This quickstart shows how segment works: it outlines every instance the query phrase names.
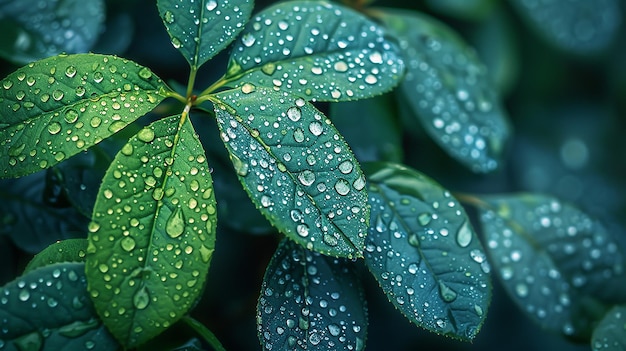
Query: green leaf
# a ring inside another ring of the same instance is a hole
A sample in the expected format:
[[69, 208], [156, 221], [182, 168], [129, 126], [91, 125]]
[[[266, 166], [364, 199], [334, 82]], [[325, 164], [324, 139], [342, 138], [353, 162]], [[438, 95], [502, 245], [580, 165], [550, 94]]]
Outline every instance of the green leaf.
[[33, 63], [19, 69], [5, 78], [0, 84], [0, 147], [7, 151], [0, 154], [0, 178], [23, 176], [51, 166], [97, 143], [123, 128], [128, 124], [154, 108], [165, 97], [159, 94], [160, 89], [165, 89], [165, 84], [148, 69], [130, 61], [112, 56], [89, 54], [56, 56]]
[[119, 346], [98, 318], [87, 293], [83, 263], [59, 263], [34, 270], [0, 288], [0, 339], [3, 350], [36, 351], [78, 350], [108, 351], [116, 350]]
[[33, 257], [33, 258], [24, 269], [24, 275], [35, 269], [56, 263], [69, 262], [84, 262], [85, 260], [87, 244], [87, 239], [78, 238], [76, 239], [70, 239], [59, 241], [49, 246]]
[[530, 26], [554, 46], [575, 54], [587, 54], [596, 52], [606, 49], [619, 37], [620, 29], [622, 22], [620, 6], [620, 0], [598, 0], [591, 2], [584, 0], [559, 0], [543, 2], [531, 2], [520, 0], [510, 0], [510, 2], [526, 22]]
[[367, 330], [367, 312], [366, 303], [360, 285], [359, 279], [347, 261], [335, 259], [306, 250], [285, 238], [274, 254], [266, 270], [257, 309], [257, 327], [259, 339], [265, 350], [364, 350]]
[[[403, 157], [402, 134], [394, 108], [394, 102], [390, 93], [364, 100], [347, 102], [331, 103], [329, 115], [335, 126], [341, 133], [354, 152], [358, 160], [362, 162], [375, 161], [402, 162]], [[357, 123], [359, 128], [354, 128]]]
[[250, 197], [266, 218], [283, 233], [308, 249], [334, 256], [354, 258], [361, 257], [368, 225], [369, 213], [364, 175], [348, 146], [327, 118], [312, 105], [301, 98], [263, 88], [254, 89], [249, 83], [240, 89], [226, 91], [215, 95], [215, 110], [222, 137], [241, 182]]
[[389, 299], [407, 318], [417, 325], [434, 332], [464, 340], [471, 340], [477, 335], [484, 321], [491, 297], [491, 283], [488, 275], [490, 268], [483, 249], [473, 230], [465, 211], [455, 198], [446, 190], [432, 180], [418, 172], [399, 165], [382, 163], [364, 164], [368, 179], [371, 209], [371, 227], [366, 243], [365, 262]]
[[449, 154], [475, 172], [487, 172], [495, 170], [499, 164], [505, 144], [510, 134], [508, 122], [496, 93], [490, 84], [487, 70], [475, 53], [455, 32], [443, 24], [429, 17], [414, 12], [385, 9], [377, 12], [377, 16], [398, 39], [407, 60], [408, 71], [401, 85], [400, 91], [405, 101], [412, 109], [417, 119], [432, 138]]
[[622, 351], [626, 349], [626, 305], [619, 306], [614, 306], [606, 315], [594, 330], [592, 338], [591, 345], [593, 351]]
[[51, 184], [46, 172], [39, 172], [28, 176], [17, 179], [0, 180], [0, 234], [9, 236], [20, 249], [30, 253], [37, 253], [56, 241], [65, 239], [85, 236], [89, 220], [74, 208], [70, 207], [53, 205], [46, 194], [46, 188], [59, 186], [55, 184]]
[[248, 21], [253, 8], [253, 0], [201, 0], [197, 1], [179, 0], [157, 0], [157, 4], [160, 15], [170, 36], [173, 46], [179, 50], [192, 67], [196, 69], [230, 44], [243, 29], [244, 24]]
[[[225, 349], [217, 338], [211, 330], [210, 330], [204, 325], [198, 321], [189, 316], [183, 317], [183, 321], [205, 340], [211, 346], [214, 351], [225, 351]], [[198, 341], [198, 349], [201, 345]]]
[[445, 15], [467, 20], [481, 20], [488, 19], [489, 15], [493, 14], [493, 9], [499, 2], [492, 0], [426, 0], [427, 5], [434, 10]]
[[210, 172], [203, 149], [187, 116], [175, 115], [158, 121], [139, 131], [121, 150], [112, 163], [103, 180], [89, 228], [86, 268], [88, 287], [98, 313], [114, 336], [126, 347], [131, 348], [148, 340], [162, 332], [188, 312], [202, 291], [214, 248], [216, 217], [216, 209]]
[[626, 292], [625, 260], [615, 241], [601, 224], [574, 207], [549, 196], [529, 194], [485, 196], [479, 204], [484, 235], [490, 257], [506, 290], [512, 298], [529, 317], [547, 329], [571, 336], [587, 338], [593, 323], [606, 309], [595, 299], [612, 300], [623, 300]]
[[249, 22], [233, 49], [225, 79], [237, 86], [248, 83], [296, 94], [308, 100], [329, 101], [341, 101], [354, 100], [374, 96], [390, 90], [398, 84], [404, 70], [404, 65], [395, 45], [386, 39], [382, 30], [377, 24], [351, 9], [320, 1], [290, 1], [280, 3], [262, 11]]
[[64, 0], [50, 1], [23, 0], [19, 1], [0, 1], [0, 32], [4, 34], [0, 38], [0, 56], [20, 64], [24, 64], [64, 52], [69, 53], [87, 52], [92, 48], [102, 30], [105, 17], [105, 8], [103, 0]]

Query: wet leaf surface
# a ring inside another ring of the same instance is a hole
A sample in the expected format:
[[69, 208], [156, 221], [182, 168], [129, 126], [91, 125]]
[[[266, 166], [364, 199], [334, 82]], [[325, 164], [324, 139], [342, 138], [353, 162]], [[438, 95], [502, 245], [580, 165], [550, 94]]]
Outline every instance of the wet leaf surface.
[[605, 316], [595, 329], [592, 337], [591, 346], [593, 351], [618, 351], [626, 349], [626, 306], [623, 305], [619, 306], [614, 306]]
[[474, 232], [465, 211], [454, 197], [435, 182], [418, 172], [399, 165], [383, 163], [368, 163], [363, 165], [368, 177], [371, 211], [370, 230], [366, 241], [365, 262], [389, 299], [411, 322], [433, 332], [465, 340], [471, 340], [477, 335], [485, 319], [491, 298], [490, 268], [483, 249]]
[[290, 1], [277, 4], [262, 11], [251, 19], [233, 48], [226, 77], [230, 85], [240, 86], [247, 83], [297, 94], [307, 100], [330, 101], [346, 101], [374, 96], [390, 90], [398, 84], [404, 70], [404, 65], [395, 44], [388, 40], [378, 25], [357, 12], [339, 5], [318, 1]]
[[164, 97], [158, 93], [160, 89], [165, 89], [165, 84], [148, 69], [130, 61], [112, 56], [89, 54], [56, 56], [32, 63], [15, 71], [0, 82], [0, 147], [8, 151], [0, 153], [0, 178], [23, 176], [52, 166], [84, 150], [117, 132], [136, 119], [153, 109]]
[[0, 348], [9, 351], [36, 351], [81, 350], [107, 351], [114, 350], [120, 347], [98, 318], [87, 292], [84, 270], [84, 263], [59, 263], [33, 270], [0, 288]]
[[367, 309], [358, 278], [348, 261], [327, 257], [307, 250], [285, 238], [275, 253], [266, 271], [257, 308], [257, 323], [258, 335], [264, 350], [364, 350], [367, 327]]
[[84, 262], [86, 257], [87, 239], [81, 238], [77, 238], [75, 239], [68, 239], [57, 242], [49, 246], [34, 256], [32, 260], [28, 264], [24, 270], [24, 275], [35, 269], [56, 263], [71, 262]]
[[231, 160], [241, 182], [252, 200], [267, 219], [283, 233], [304, 247], [325, 254], [340, 257], [361, 257], [368, 224], [369, 213], [364, 177], [357, 162], [346, 143], [326, 117], [312, 105], [303, 99], [267, 89], [254, 88], [249, 84], [241, 88], [217, 94], [215, 111], [223, 140], [231, 156]]
[[132, 347], [153, 338], [178, 320], [192, 307], [202, 290], [214, 249], [216, 218], [215, 201], [210, 173], [202, 147], [188, 118], [181, 123], [181, 115], [175, 115], [158, 121], [141, 130], [121, 149], [106, 174], [99, 192], [89, 230], [86, 270], [89, 291], [99, 315], [115, 337], [127, 347]]
[[407, 62], [407, 73], [400, 86], [400, 91], [406, 103], [411, 107], [416, 118], [430, 136], [450, 155], [475, 172], [489, 172], [495, 170], [500, 164], [503, 150], [510, 133], [507, 117], [494, 90], [491, 86], [487, 70], [474, 51], [449, 27], [429, 17], [415, 12], [386, 9], [381, 9], [374, 14], [385, 24], [391, 34], [398, 38], [403, 53]]

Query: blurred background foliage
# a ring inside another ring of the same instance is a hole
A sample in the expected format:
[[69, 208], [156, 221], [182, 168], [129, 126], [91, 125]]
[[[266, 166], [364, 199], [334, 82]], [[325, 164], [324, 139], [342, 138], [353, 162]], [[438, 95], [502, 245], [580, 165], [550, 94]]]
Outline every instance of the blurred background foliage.
[[[524, 191], [549, 194], [572, 203], [604, 221], [622, 243], [626, 245], [626, 158], [626, 25], [626, 0], [553, 0], [549, 1], [499, 0], [378, 0], [372, 5], [417, 10], [448, 24], [472, 46], [490, 70], [492, 82], [502, 99], [514, 131], [500, 169], [490, 174], [475, 174], [447, 155], [416, 123], [406, 124], [406, 108], [394, 92], [366, 101], [319, 105], [332, 119], [360, 161], [383, 160], [404, 163], [428, 175], [452, 191], [481, 194]], [[229, 350], [260, 350], [255, 327], [255, 308], [264, 270], [280, 238], [247, 198], [235, 176], [213, 120], [200, 110], [191, 115], [207, 152], [214, 179], [219, 209], [217, 246], [203, 299], [192, 314], [210, 328]], [[0, 181], [0, 254], [3, 258], [0, 280], [1, 285], [19, 275], [31, 256], [57, 240], [86, 236], [85, 227], [104, 171], [125, 140], [154, 117], [181, 111], [175, 102], [168, 101], [121, 133], [73, 159], [54, 168], [24, 178]], [[543, 331], [522, 315], [494, 279], [493, 301], [484, 327], [472, 345], [447, 339], [415, 327], [391, 307], [370, 275], [364, 273], [370, 323], [367, 350], [461, 350], [530, 349], [589, 350], [589, 344], [575, 344]], [[148, 67], [175, 88], [185, 87], [189, 66], [182, 56], [172, 47], [153, 0], [93, 1], [98, 15], [68, 22], [60, 18], [58, 36], [87, 21], [96, 35], [83, 40], [52, 40], [53, 48], [38, 49], [41, 57], [52, 55], [54, 50], [71, 52], [90, 51], [123, 56]], [[11, 6], [19, 1], [0, 0], [0, 28], [14, 28], [0, 42], [0, 73], [3, 77], [37, 56], [35, 45], [45, 45], [15, 29]], [[227, 50], [201, 69], [195, 86], [205, 88], [221, 76], [227, 66]], [[42, 16], [53, 6], [76, 6], [73, 0], [52, 0], [38, 10]], [[11, 45], [24, 44], [33, 44], [27, 55], [11, 55]], [[275, 1], [257, 0], [256, 12]], [[358, 7], [364, 1], [344, 1]]]

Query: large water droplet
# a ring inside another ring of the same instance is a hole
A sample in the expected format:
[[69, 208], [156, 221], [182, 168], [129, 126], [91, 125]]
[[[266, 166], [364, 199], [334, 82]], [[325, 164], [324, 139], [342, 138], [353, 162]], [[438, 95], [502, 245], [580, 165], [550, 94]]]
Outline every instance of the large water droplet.
[[441, 296], [443, 300], [447, 302], [451, 302], [455, 300], [457, 297], [457, 293], [444, 283], [440, 281], [439, 284], [439, 291]]
[[206, 9], [209, 11], [213, 11], [218, 5], [216, 1], [214, 0], [209, 0], [206, 4]]
[[309, 170], [305, 170], [298, 175], [298, 179], [303, 185], [308, 186], [312, 185], [316, 179], [315, 174], [315, 173]]
[[297, 122], [301, 117], [301, 112], [299, 108], [297, 107], [292, 107], [287, 110], [287, 115], [292, 121]]
[[472, 238], [472, 232], [469, 225], [468, 221], [465, 221], [457, 233], [456, 240], [459, 246], [463, 247], [467, 247], [471, 242]]
[[137, 138], [142, 141], [147, 143], [153, 141], [155, 137], [154, 131], [150, 128], [147, 127], [142, 129], [137, 133]]
[[124, 237], [121, 241], [120, 243], [122, 248], [126, 251], [128, 252], [132, 251], [135, 247], [136, 245], [135, 240], [131, 237]]
[[183, 234], [185, 225], [183, 213], [180, 208], [176, 208], [176, 210], [171, 214], [166, 223], [166, 232], [171, 238], [176, 238]]
[[145, 286], [143, 287], [142, 287], [134, 294], [133, 299], [133, 304], [136, 308], [140, 310], [144, 309], [149, 305], [150, 299], [148, 292]]
[[48, 127], [48, 132], [53, 135], [59, 133], [61, 130], [61, 125], [57, 122], [52, 122]]
[[343, 179], [340, 179], [335, 183], [334, 187], [338, 194], [344, 196], [348, 194], [350, 190], [350, 185], [347, 181]]

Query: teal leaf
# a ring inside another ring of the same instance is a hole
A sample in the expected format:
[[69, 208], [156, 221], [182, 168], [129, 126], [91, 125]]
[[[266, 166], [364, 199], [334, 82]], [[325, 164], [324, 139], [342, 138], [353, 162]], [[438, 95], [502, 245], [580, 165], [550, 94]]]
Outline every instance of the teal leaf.
[[450, 155], [475, 172], [489, 172], [495, 170], [499, 165], [503, 150], [510, 133], [508, 121], [495, 90], [491, 87], [487, 70], [474, 51], [449, 27], [429, 17], [414, 12], [387, 9], [376, 12], [378, 17], [386, 26], [390, 34], [396, 36], [407, 61], [407, 73], [400, 87], [400, 92], [406, 103], [411, 107], [416, 118], [430, 136]]
[[510, 296], [530, 318], [545, 328], [571, 336], [587, 338], [593, 323], [604, 311], [598, 300], [623, 300], [626, 293], [625, 260], [616, 242], [600, 223], [574, 207], [549, 196], [534, 194], [483, 196], [479, 204], [484, 237], [492, 263], [502, 283]]
[[477, 335], [485, 319], [491, 296], [490, 268], [483, 249], [461, 205], [449, 192], [430, 179], [418, 172], [399, 165], [380, 163], [364, 164], [368, 179], [371, 209], [370, 231], [366, 241], [365, 262], [389, 299], [411, 322], [433, 332], [464, 340], [471, 340]]
[[0, 52], [0, 56], [17, 63], [24, 64], [64, 52], [69, 53], [77, 53], [89, 51], [95, 43], [102, 30], [105, 17], [105, 8], [103, 0], [60, 0], [50, 1], [23, 0], [19, 1], [0, 1]]
[[[362, 162], [375, 161], [399, 162], [403, 161], [402, 132], [394, 108], [394, 100], [392, 94], [388, 94], [358, 101], [342, 102], [330, 104], [329, 116], [335, 126], [341, 133], [352, 149], [357, 159]], [[359, 127], [355, 128], [356, 123]]]
[[158, 0], [157, 4], [160, 15], [170, 36], [173, 46], [180, 51], [192, 68], [196, 69], [230, 44], [242, 30], [249, 18], [253, 8], [253, 0], [247, 0]]
[[614, 306], [605, 316], [594, 330], [591, 342], [592, 351], [622, 351], [626, 349], [626, 308], [625, 304], [620, 306]]
[[0, 178], [23, 176], [52, 166], [90, 147], [120, 130], [128, 124], [153, 109], [165, 97], [158, 93], [165, 88], [165, 84], [148, 69], [130, 61], [112, 56], [89, 54], [56, 56], [32, 63], [15, 71], [0, 82], [0, 147], [7, 151], [0, 154]]
[[425, 0], [426, 4], [435, 11], [436, 11], [445, 15], [467, 20], [482, 20], [487, 19], [498, 2], [493, 0]]
[[384, 33], [378, 25], [357, 12], [342, 6], [321, 1], [290, 1], [277, 4], [260, 12], [249, 22], [234, 46], [225, 78], [232, 85], [240, 86], [245, 83], [290, 92], [308, 100], [329, 101], [346, 101], [370, 97], [390, 90], [397, 85], [404, 71], [404, 65], [396, 46], [385, 37]]
[[561, 0], [532, 2], [520, 0], [510, 0], [510, 2], [524, 20], [544, 38], [553, 45], [559, 48], [575, 54], [589, 54], [607, 49], [619, 36], [622, 19], [619, 0], [597, 0], [592, 2], [584, 0]]
[[34, 256], [32, 260], [27, 265], [24, 270], [24, 275], [35, 269], [56, 263], [71, 262], [84, 262], [85, 260], [87, 244], [87, 239], [79, 238], [74, 239], [70, 239], [59, 241], [49, 246]]
[[359, 279], [349, 263], [344, 260], [324, 256], [307, 250], [285, 238], [274, 254], [266, 270], [257, 309], [257, 325], [258, 335], [264, 350], [364, 350], [367, 328], [367, 310]]
[[215, 111], [222, 138], [231, 156], [231, 160], [243, 186], [252, 200], [267, 219], [283, 233], [308, 249], [339, 257], [361, 258], [368, 225], [369, 213], [364, 177], [356, 160], [344, 140], [332, 125], [329, 119], [304, 99], [262, 88], [255, 89], [249, 83], [240, 89], [229, 90], [215, 95]]
[[103, 351], [117, 350], [119, 346], [98, 318], [87, 293], [84, 269], [84, 263], [59, 263], [33, 270], [0, 288], [0, 342], [3, 350], [30, 351], [84, 350]]
[[189, 311], [202, 291], [214, 249], [216, 218], [216, 209], [210, 172], [203, 149], [187, 116], [175, 115], [158, 121], [139, 131], [118, 153], [102, 181], [89, 229], [86, 268], [88, 288], [98, 314], [115, 337], [126, 347], [131, 348], [148, 340], [162, 332]]
[[29, 253], [37, 253], [56, 241], [71, 238], [83, 237], [86, 235], [87, 225], [89, 221], [88, 217], [84, 216], [73, 207], [52, 205], [46, 194], [46, 189], [57, 187], [59, 184], [50, 184], [51, 180], [47, 176], [46, 172], [39, 172], [28, 176], [17, 179], [10, 179], [0, 180], [0, 234], [10, 237], [17, 247]]

